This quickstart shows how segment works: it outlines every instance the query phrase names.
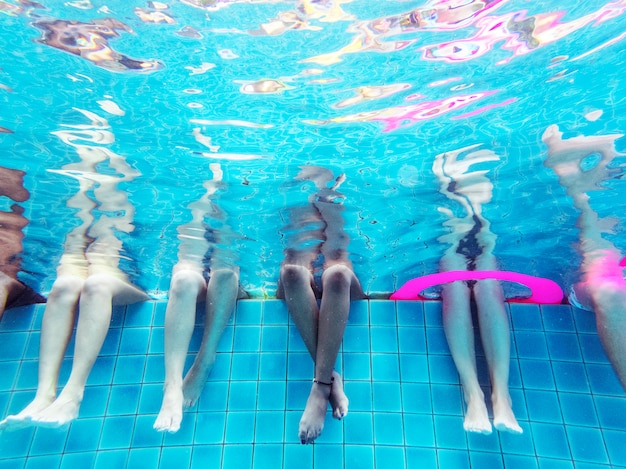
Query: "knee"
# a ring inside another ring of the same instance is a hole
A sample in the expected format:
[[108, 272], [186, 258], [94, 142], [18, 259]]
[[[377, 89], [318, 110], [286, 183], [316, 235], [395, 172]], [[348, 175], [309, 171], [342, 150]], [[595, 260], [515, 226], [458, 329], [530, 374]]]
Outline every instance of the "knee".
[[172, 277], [170, 285], [170, 296], [175, 295], [179, 295], [192, 289], [196, 290], [204, 286], [205, 282], [201, 274], [200, 273], [188, 270], [183, 270], [175, 273]]
[[216, 283], [223, 285], [227, 285], [238, 284], [239, 280], [239, 276], [237, 272], [231, 269], [219, 269], [217, 270], [211, 271], [211, 277]]
[[281, 267], [280, 272], [280, 279], [283, 285], [287, 288], [295, 283], [300, 282], [304, 279], [308, 282], [310, 281], [311, 275], [310, 271], [305, 267], [298, 265], [290, 264], [286, 264]]
[[350, 288], [354, 274], [350, 268], [342, 264], [337, 264], [326, 268], [322, 276], [323, 291], [333, 290], [334, 291], [344, 291]]
[[81, 291], [85, 282], [83, 278], [71, 276], [61, 276], [56, 279], [47, 301], [59, 301], [70, 298], [71, 299], [77, 298]]
[[109, 282], [107, 278], [103, 278], [99, 275], [94, 275], [89, 277], [85, 280], [82, 288], [81, 297], [96, 299], [94, 298], [110, 299], [112, 296], [111, 290], [109, 286]]

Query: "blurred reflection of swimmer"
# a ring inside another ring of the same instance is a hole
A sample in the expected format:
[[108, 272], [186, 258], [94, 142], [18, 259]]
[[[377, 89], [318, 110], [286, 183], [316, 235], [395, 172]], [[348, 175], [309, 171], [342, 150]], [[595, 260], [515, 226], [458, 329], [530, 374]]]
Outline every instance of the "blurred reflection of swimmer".
[[[0, 423], [0, 427], [31, 423], [44, 426], [63, 426], [78, 416], [87, 378], [103, 344], [109, 328], [113, 305], [125, 305], [148, 299], [147, 295], [133, 285], [119, 266], [123, 253], [122, 243], [117, 234], [127, 234], [133, 230], [134, 207], [129, 203], [127, 195], [117, 187], [122, 182], [132, 181], [138, 174], [123, 158], [102, 145], [113, 142], [114, 138], [106, 120], [88, 111], [78, 110], [91, 121], [90, 125], [65, 126], [73, 129], [53, 132], [66, 143], [74, 147], [81, 160], [54, 172], [74, 178], [79, 182], [79, 191], [67, 201], [67, 207], [77, 210], [77, 217], [83, 222], [67, 235], [62, 255], [57, 268], [57, 276], [49, 296], [42, 323], [39, 357], [38, 387], [34, 400], [19, 414], [8, 417]], [[70, 376], [67, 383], [57, 398], [56, 393], [60, 368], [74, 325], [78, 306], [78, 316], [73, 363]]]
[[258, 35], [277, 36], [291, 30], [304, 30], [319, 31], [323, 29], [318, 26], [314, 26], [310, 24], [310, 20], [316, 20], [320, 22], [332, 22], [354, 20], [354, 16], [343, 11], [342, 4], [350, 2], [352, 0], [298, 0], [295, 6], [295, 11], [291, 11], [279, 12], [276, 17], [266, 23], [262, 24], [258, 30], [251, 30], [247, 32], [251, 35]]
[[[199, 398], [215, 359], [218, 342], [235, 306], [239, 293], [239, 269], [236, 265], [235, 253], [228, 248], [234, 236], [225, 222], [226, 216], [216, 204], [214, 195], [223, 185], [220, 164], [210, 164], [214, 177], [205, 183], [206, 192], [202, 198], [188, 205], [193, 219], [178, 228], [179, 238], [178, 262], [173, 269], [165, 320], [165, 373], [164, 394], [161, 409], [154, 425], [156, 431], [178, 432], [182, 418], [183, 405], [187, 407], [193, 406]], [[183, 379], [184, 367], [195, 322], [197, 302], [205, 302], [204, 332], [201, 345], [193, 364]]]
[[[519, 433], [523, 432], [512, 411], [508, 385], [510, 353], [510, 330], [501, 287], [497, 280], [481, 280], [474, 282], [458, 281], [444, 285], [442, 292], [444, 329], [451, 353], [460, 377], [467, 406], [463, 425], [466, 431], [488, 434], [492, 431], [484, 396], [478, 381], [475, 355], [474, 336], [470, 304], [472, 292], [477, 308], [480, 334], [491, 379], [494, 425], [498, 430]], [[497, 237], [490, 231], [490, 223], [482, 214], [482, 205], [491, 201], [493, 185], [485, 176], [486, 170], [469, 171], [471, 166], [500, 159], [493, 152], [485, 150], [475, 150], [476, 145], [438, 155], [432, 168], [440, 182], [440, 192], [463, 207], [465, 214], [462, 218], [456, 217], [451, 210], [440, 206], [439, 210], [450, 218], [443, 224], [450, 229], [450, 233], [440, 237], [439, 241], [450, 245], [439, 263], [441, 271], [464, 270], [497, 270], [497, 264], [493, 251]]]
[[[564, 139], [557, 126], [553, 125], [548, 128], [542, 137], [548, 148], [548, 155], [544, 164], [555, 172], [561, 185], [567, 190], [567, 194], [572, 197], [574, 205], [580, 212], [578, 223], [580, 241], [577, 245], [583, 259], [580, 268], [581, 280], [571, 289], [570, 302], [575, 306], [595, 312], [597, 329], [603, 347], [624, 389], [626, 390], [626, 282], [623, 271], [624, 263], [619, 262], [623, 255], [615, 245], [604, 237], [603, 233], [611, 233], [616, 220], [599, 218], [592, 207], [589, 192], [603, 190], [602, 183], [610, 179], [618, 172], [623, 173], [623, 169], [612, 169], [606, 168], [618, 154], [615, 149], [614, 141], [623, 135], [583, 136]], [[582, 168], [584, 163], [591, 163], [591, 167]]]
[[471, 0], [459, 2], [451, 2], [447, 0], [433, 0], [422, 6], [404, 13], [376, 18], [372, 20], [354, 22], [347, 30], [356, 34], [351, 42], [337, 51], [324, 54], [304, 60], [304, 62], [312, 62], [324, 65], [329, 65], [340, 61], [343, 55], [368, 51], [387, 52], [392, 52], [403, 49], [417, 41], [413, 38], [402, 38], [403, 34], [421, 31], [436, 30], [453, 30], [460, 29], [469, 25], [492, 10], [498, 7], [502, 0]]
[[43, 36], [37, 41], [42, 43], [78, 56], [90, 61], [96, 65], [111, 71], [121, 72], [128, 71], [148, 72], [163, 69], [163, 64], [156, 60], [135, 60], [117, 52], [109, 47], [108, 39], [119, 37], [118, 30], [133, 32], [131, 28], [116, 19], [105, 18], [96, 19], [89, 23], [61, 20], [48, 21], [42, 20], [34, 22], [34, 26], [43, 31]]
[[[21, 267], [22, 242], [24, 235], [22, 231], [29, 221], [23, 216], [24, 208], [13, 202], [8, 211], [0, 211], [0, 319], [6, 309], [37, 303], [42, 303], [46, 301], [44, 297], [38, 294], [31, 288], [20, 281], [18, 277]], [[0, 167], [0, 197], [4, 196], [15, 202], [25, 202], [29, 197], [29, 192], [24, 188], [23, 183], [24, 171]]]
[[[284, 230], [287, 243], [284, 260], [281, 267], [277, 297], [284, 298], [291, 315], [315, 364], [314, 379], [304, 412], [299, 423], [299, 439], [304, 444], [311, 443], [321, 434], [329, 401], [333, 410], [333, 417], [341, 420], [348, 412], [348, 400], [343, 390], [343, 379], [334, 369], [349, 312], [351, 299], [365, 297], [358, 280], [353, 272], [347, 251], [350, 237], [344, 232], [343, 205], [344, 196], [337, 191], [345, 179], [343, 174], [337, 177], [332, 187], [328, 189], [327, 184], [333, 180], [332, 172], [324, 168], [305, 165], [295, 179], [314, 182], [317, 191], [306, 206], [294, 207], [286, 211], [287, 224]], [[323, 262], [323, 272], [321, 276], [321, 304], [318, 308], [314, 266], [318, 265], [318, 258], [321, 254]]]
[[276, 18], [272, 19], [267, 23], [262, 24], [258, 30], [249, 30], [248, 33], [254, 36], [262, 35], [273, 36], [277, 36], [283, 34], [287, 31], [292, 30], [311, 30], [318, 31], [322, 29], [322, 28], [309, 25], [305, 18], [299, 16], [298, 13], [291, 11], [279, 12]]

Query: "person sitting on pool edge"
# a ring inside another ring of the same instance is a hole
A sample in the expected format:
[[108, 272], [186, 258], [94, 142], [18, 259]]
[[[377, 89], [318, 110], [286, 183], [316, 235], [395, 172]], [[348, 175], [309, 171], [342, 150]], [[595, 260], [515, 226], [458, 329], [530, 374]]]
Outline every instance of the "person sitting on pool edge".
[[[466, 406], [463, 426], [466, 431], [489, 434], [493, 431], [483, 393], [478, 381], [471, 308], [471, 295], [476, 303], [480, 334], [490, 376], [494, 426], [497, 430], [518, 433], [523, 432], [514, 414], [508, 385], [510, 360], [510, 331], [502, 288], [497, 280], [486, 279], [475, 281], [457, 281], [444, 285], [442, 291], [442, 312], [444, 329], [450, 351], [459, 374], [465, 398]], [[488, 271], [497, 269], [497, 262], [493, 253], [496, 237], [490, 230], [490, 223], [482, 213], [482, 205], [491, 201], [493, 186], [485, 176], [486, 170], [469, 171], [470, 166], [500, 159], [494, 152], [486, 150], [474, 150], [476, 145], [438, 155], [433, 165], [433, 171], [440, 180], [440, 193], [460, 204], [466, 213], [465, 217], [456, 217], [450, 209], [442, 207], [438, 209], [450, 218], [443, 224], [451, 228], [451, 232], [437, 239], [450, 245], [439, 263], [441, 271], [471, 270]]]
[[[302, 168], [296, 179], [313, 181], [318, 191], [312, 196], [307, 206], [291, 208], [288, 212], [289, 219], [287, 229], [297, 231], [292, 236], [286, 236], [288, 245], [285, 251], [285, 258], [281, 266], [277, 298], [283, 298], [293, 319], [314, 362], [314, 377], [307, 403], [299, 424], [299, 438], [302, 444], [312, 443], [322, 432], [328, 404], [332, 404], [333, 418], [341, 419], [347, 414], [349, 401], [344, 392], [342, 378], [334, 369], [349, 313], [351, 299], [366, 298], [354, 273], [346, 249], [350, 239], [343, 230], [344, 222], [342, 201], [344, 197], [337, 190], [346, 177], [341, 174], [330, 189], [326, 186], [334, 177], [328, 169], [314, 166], [306, 166]], [[313, 267], [320, 253], [323, 258], [323, 272], [321, 276], [321, 303], [318, 307]], [[298, 228], [307, 226], [308, 230], [297, 232]]]
[[[219, 164], [210, 164], [214, 179], [205, 182], [206, 193], [197, 201], [188, 205], [193, 219], [178, 228], [180, 242], [178, 252], [178, 261], [173, 270], [166, 310], [164, 348], [165, 371], [164, 394], [160, 411], [154, 424], [154, 429], [173, 433], [179, 430], [182, 419], [183, 407], [193, 407], [199, 398], [215, 359], [218, 343], [238, 300], [243, 294], [239, 287], [239, 269], [234, 265], [233, 252], [217, 246], [230, 238], [229, 228], [223, 221], [224, 217], [222, 210], [211, 198], [222, 184], [222, 171]], [[193, 364], [183, 379], [184, 367], [195, 323], [196, 305], [200, 302], [205, 302], [204, 330], [201, 345]], [[206, 222], [211, 219], [218, 219], [219, 230], [207, 229]], [[210, 273], [208, 281], [205, 277], [205, 258], [210, 252]]]
[[15, 202], [10, 207], [10, 211], [0, 211], [0, 320], [6, 309], [38, 303], [45, 303], [47, 299], [37, 293], [29, 286], [19, 280], [18, 275], [21, 269], [21, 254], [23, 249], [22, 242], [24, 235], [23, 230], [30, 221], [23, 215], [25, 209], [16, 202], [24, 202], [28, 200], [30, 195], [23, 185], [24, 171], [4, 167], [0, 167], [0, 196], [5, 196]]
[[[549, 149], [544, 164], [555, 172], [559, 181], [573, 200], [573, 204], [580, 212], [578, 223], [580, 241], [577, 246], [583, 259], [580, 268], [580, 281], [573, 286], [569, 301], [577, 307], [595, 312], [597, 330], [600, 340], [610, 362], [624, 390], [626, 390], [626, 282], [623, 271], [624, 262], [617, 247], [602, 234], [611, 232], [609, 219], [601, 219], [592, 207], [589, 192], [603, 190], [603, 182], [612, 178], [614, 174], [624, 171], [617, 168], [611, 169], [607, 167], [619, 155], [615, 149], [615, 140], [622, 135], [582, 136], [565, 139], [556, 125], [552, 125], [543, 133], [543, 140]], [[591, 158], [592, 166], [583, 168], [584, 160], [595, 155], [598, 158]]]
[[[41, 329], [37, 390], [33, 401], [16, 415], [9, 416], [0, 423], [0, 428], [30, 424], [51, 427], [62, 427], [78, 417], [87, 380], [103, 344], [110, 326], [113, 305], [126, 305], [147, 300], [149, 296], [133, 284], [120, 265], [122, 258], [132, 258], [125, 250], [118, 234], [129, 235], [134, 229], [133, 221], [135, 210], [126, 193], [119, 188], [120, 184], [134, 180], [139, 173], [127, 163], [123, 157], [114, 153], [101, 143], [115, 140], [106, 120], [88, 111], [77, 109], [91, 121], [91, 125], [65, 126], [70, 129], [55, 132], [61, 139], [75, 148], [81, 161], [69, 163], [60, 170], [50, 171], [78, 180], [78, 191], [65, 202], [68, 208], [76, 211], [76, 218], [82, 222], [76, 226], [66, 235], [63, 252], [57, 267], [57, 274], [44, 311]], [[57, 388], [62, 362], [72, 334], [77, 314], [74, 354], [69, 379], [57, 397]], [[114, 174], [100, 172], [105, 161], [115, 170]]]

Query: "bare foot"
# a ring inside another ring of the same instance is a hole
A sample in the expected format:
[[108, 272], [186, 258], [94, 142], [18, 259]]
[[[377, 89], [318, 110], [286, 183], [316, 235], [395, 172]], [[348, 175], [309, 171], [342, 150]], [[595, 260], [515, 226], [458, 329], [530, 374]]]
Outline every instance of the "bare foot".
[[333, 418], [340, 420], [348, 414], [348, 409], [349, 401], [345, 393], [344, 393], [342, 377], [335, 371], [333, 371], [332, 378], [332, 382], [329, 401], [333, 410]]
[[32, 421], [34, 425], [53, 428], [62, 427], [78, 417], [80, 406], [82, 399], [75, 397], [63, 396], [63, 392], [53, 403], [38, 413], [32, 416]]
[[306, 407], [301, 418], [299, 426], [299, 437], [302, 444], [308, 444], [313, 442], [321, 433], [323, 429], [325, 416], [327, 409], [332, 385], [317, 383], [314, 382], [311, 388], [310, 394], [307, 401]]
[[195, 405], [200, 397], [209, 375], [212, 367], [212, 361], [211, 365], [202, 370], [194, 363], [185, 376], [183, 383], [183, 405], [186, 407], [191, 407]]
[[483, 398], [470, 398], [467, 403], [467, 407], [463, 426], [464, 426], [465, 431], [486, 434], [492, 434], [492, 427], [490, 423], [486, 406]]
[[182, 419], [183, 393], [181, 386], [168, 386], [164, 393], [161, 409], [153, 426], [153, 428], [158, 431], [166, 431], [173, 434], [179, 430]]
[[510, 399], [499, 399], [497, 400], [492, 398], [492, 402], [494, 415], [494, 427], [499, 431], [505, 431], [518, 434], [523, 433], [523, 430], [518, 423], [511, 407], [511, 403]]
[[41, 412], [53, 403], [55, 399], [54, 395], [47, 397], [36, 397], [30, 404], [17, 414], [7, 416], [4, 420], [0, 421], [0, 431], [7, 429], [18, 429], [32, 424], [31, 420], [33, 416]]

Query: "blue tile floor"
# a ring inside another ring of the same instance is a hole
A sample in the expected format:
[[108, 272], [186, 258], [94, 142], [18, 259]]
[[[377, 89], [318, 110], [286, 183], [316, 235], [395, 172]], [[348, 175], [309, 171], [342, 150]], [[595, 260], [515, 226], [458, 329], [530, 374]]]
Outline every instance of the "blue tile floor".
[[[464, 433], [462, 426], [463, 402], [457, 374], [446, 345], [438, 302], [397, 302], [378, 300], [354, 302], [337, 366], [343, 372], [351, 412], [341, 423], [328, 416], [323, 435], [313, 446], [300, 446], [297, 434], [298, 421], [305, 404], [313, 371], [312, 362], [282, 302], [274, 300], [241, 300], [222, 339], [214, 369], [198, 405], [185, 413], [180, 432], [162, 435], [151, 428], [160, 406], [163, 375], [163, 331], [165, 302], [152, 302], [116, 309], [107, 339], [89, 380], [79, 418], [64, 430], [30, 428], [0, 433], [0, 468], [139, 468], [143, 467], [300, 468], [498, 468], [549, 469], [626, 467], [626, 398], [599, 343], [592, 314], [565, 306], [509, 305], [512, 330], [511, 391], [515, 412], [524, 431], [523, 436], [496, 432], [488, 436]], [[17, 412], [33, 398], [37, 379], [37, 354], [43, 305], [9, 310], [0, 323], [0, 417]], [[479, 371], [488, 396], [488, 382], [484, 359], [479, 356]], [[68, 378], [72, 345], [61, 372], [61, 384]], [[201, 334], [200, 321], [192, 340], [192, 351], [197, 351]]]

